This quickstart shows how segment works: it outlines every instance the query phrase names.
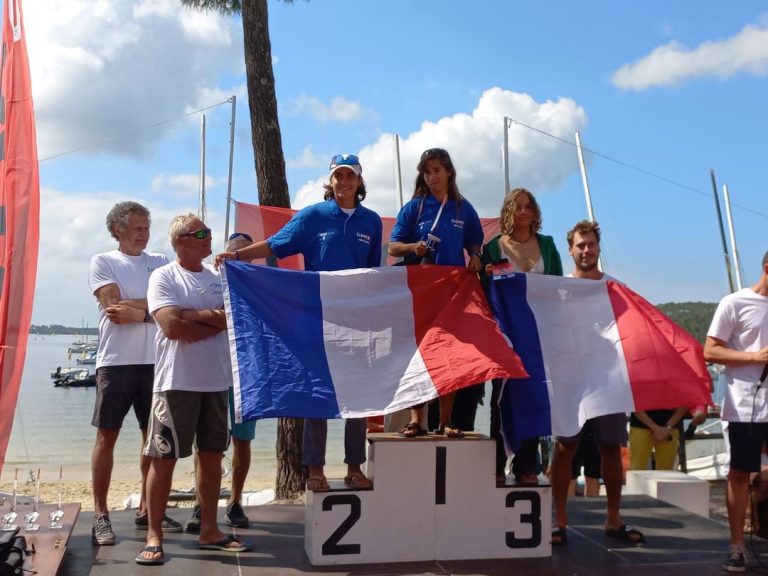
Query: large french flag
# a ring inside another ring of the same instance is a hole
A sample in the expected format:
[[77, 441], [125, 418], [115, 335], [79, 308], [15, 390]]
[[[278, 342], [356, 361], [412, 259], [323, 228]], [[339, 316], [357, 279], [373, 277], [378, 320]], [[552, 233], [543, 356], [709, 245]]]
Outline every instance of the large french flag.
[[504, 436], [509, 447], [513, 448], [526, 438], [552, 433], [558, 436], [575, 436], [588, 418], [614, 413], [696, 406], [711, 404], [710, 381], [700, 343], [648, 302], [621, 283], [519, 273], [491, 280], [488, 292], [490, 304], [504, 333], [509, 337], [529, 373], [529, 378], [508, 380], [500, 400]]
[[389, 267], [331, 272], [303, 272], [284, 270], [228, 260], [222, 268], [235, 389], [235, 413], [237, 422], [279, 416], [312, 418], [365, 417], [393, 412], [479, 382], [494, 378], [523, 377], [528, 375], [493, 318], [476, 275], [466, 269], [442, 266]]

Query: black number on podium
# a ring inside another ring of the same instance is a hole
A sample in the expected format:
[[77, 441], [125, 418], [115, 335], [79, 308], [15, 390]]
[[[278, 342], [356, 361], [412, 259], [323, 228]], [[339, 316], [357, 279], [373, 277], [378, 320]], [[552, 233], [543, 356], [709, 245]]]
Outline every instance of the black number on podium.
[[506, 503], [506, 508], [515, 508], [518, 502], [523, 501], [530, 502], [531, 510], [529, 513], [519, 514], [519, 520], [521, 524], [527, 524], [531, 526], [531, 537], [527, 538], [516, 538], [514, 531], [509, 531], [505, 533], [506, 545], [510, 548], [537, 548], [541, 543], [542, 530], [541, 527], [541, 502], [539, 493], [534, 491], [512, 491], [507, 494]]
[[355, 494], [340, 494], [327, 496], [323, 501], [322, 506], [322, 511], [329, 511], [335, 506], [346, 505], [350, 505], [350, 514], [339, 526], [322, 545], [321, 552], [323, 556], [336, 555], [360, 554], [361, 550], [360, 544], [339, 544], [340, 541], [361, 517], [361, 501]]

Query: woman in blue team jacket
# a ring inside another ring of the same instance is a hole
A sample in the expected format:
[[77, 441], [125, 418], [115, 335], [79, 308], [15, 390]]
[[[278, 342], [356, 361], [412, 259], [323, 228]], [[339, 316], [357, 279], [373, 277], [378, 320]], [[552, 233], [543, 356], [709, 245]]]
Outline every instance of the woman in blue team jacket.
[[[466, 265], [465, 252], [469, 255], [469, 268], [479, 273], [482, 268], [480, 250], [483, 240], [483, 232], [480, 220], [474, 208], [459, 192], [456, 182], [456, 172], [448, 152], [439, 148], [425, 150], [420, 159], [413, 197], [400, 211], [390, 237], [389, 254], [394, 257], [401, 257], [408, 263], [421, 262], [443, 265], [462, 266]], [[463, 437], [463, 432], [451, 423], [455, 392], [440, 397], [440, 423], [438, 431], [450, 437]], [[411, 407], [411, 422], [400, 433], [407, 438], [423, 435], [427, 433], [421, 425], [421, 410], [423, 404]]]

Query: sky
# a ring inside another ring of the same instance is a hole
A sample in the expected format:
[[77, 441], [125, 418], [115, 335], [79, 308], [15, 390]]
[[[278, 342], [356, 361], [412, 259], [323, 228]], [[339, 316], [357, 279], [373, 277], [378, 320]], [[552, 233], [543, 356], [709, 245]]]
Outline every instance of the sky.
[[[454, 160], [460, 190], [484, 218], [498, 216], [505, 190], [501, 151], [505, 116], [509, 121], [509, 179], [511, 187], [527, 187], [537, 196], [544, 218], [542, 233], [554, 236], [566, 271], [572, 268], [565, 237], [568, 228], [588, 214], [574, 140], [576, 130], [581, 134], [595, 218], [601, 224], [604, 269], [653, 302], [718, 300], [729, 291], [710, 173], [714, 168], [721, 205], [724, 184], [728, 186], [744, 285], [756, 282], [765, 250], [768, 112], [768, 8], [764, 2], [747, 0], [736, 3], [650, 0], [640, 3], [556, 0], [545, 3], [499, 0], [276, 1], [269, 0], [269, 24], [280, 121], [292, 206], [296, 209], [321, 200], [330, 157], [337, 152], [359, 154], [369, 195], [364, 203], [385, 217], [397, 214], [394, 135], [398, 135], [404, 197], [412, 196], [418, 157], [428, 147], [445, 147]], [[152, 210], [151, 250], [174, 256], [166, 235], [172, 216], [199, 210], [202, 109], [206, 126], [205, 168], [207, 223], [213, 228], [215, 250], [224, 245], [231, 95], [237, 96], [232, 196], [236, 201], [258, 202], [245, 82], [241, 20], [188, 10], [173, 0], [25, 0], [24, 15], [36, 114], [41, 186], [41, 239], [33, 324], [97, 325], [98, 312], [87, 281], [91, 255], [117, 247], [104, 225], [107, 212], [117, 201], [136, 200]]]

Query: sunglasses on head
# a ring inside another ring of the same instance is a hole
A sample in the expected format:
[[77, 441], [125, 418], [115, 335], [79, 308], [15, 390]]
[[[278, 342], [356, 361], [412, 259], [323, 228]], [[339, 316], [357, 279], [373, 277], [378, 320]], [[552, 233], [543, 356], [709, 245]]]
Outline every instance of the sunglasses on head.
[[232, 234], [231, 234], [228, 239], [230, 241], [242, 238], [252, 243], [253, 241], [252, 237], [249, 235], [245, 233], [236, 232]]
[[179, 237], [191, 236], [197, 239], [205, 239], [211, 237], [211, 229], [207, 228], [204, 228], [194, 231], [180, 234]]
[[337, 154], [332, 157], [330, 165], [333, 166], [339, 165], [344, 166], [355, 165], [359, 165], [360, 161], [358, 156], [350, 154]]
[[426, 150], [422, 153], [421, 158], [422, 160], [428, 157], [432, 156], [449, 157], [448, 153], [445, 149], [439, 148], [433, 148]]

